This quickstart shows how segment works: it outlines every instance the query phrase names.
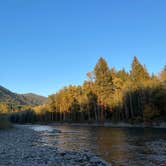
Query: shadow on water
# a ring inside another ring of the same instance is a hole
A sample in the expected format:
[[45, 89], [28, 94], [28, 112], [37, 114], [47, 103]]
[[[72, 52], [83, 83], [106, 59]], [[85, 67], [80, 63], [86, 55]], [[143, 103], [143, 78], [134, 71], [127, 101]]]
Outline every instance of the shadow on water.
[[[62, 150], [88, 150], [94, 153], [100, 155], [104, 159], [110, 162], [113, 160], [118, 164], [122, 164], [128, 166], [132, 166], [136, 165], [141, 166], [145, 165], [149, 166], [158, 165], [166, 165], [166, 129], [142, 128], [121, 128], [99, 127], [91, 127], [69, 126], [39, 126], [35, 129], [43, 132], [43, 138], [46, 144], [57, 147]], [[62, 131], [59, 133], [50, 134], [49, 132], [55, 128]]]

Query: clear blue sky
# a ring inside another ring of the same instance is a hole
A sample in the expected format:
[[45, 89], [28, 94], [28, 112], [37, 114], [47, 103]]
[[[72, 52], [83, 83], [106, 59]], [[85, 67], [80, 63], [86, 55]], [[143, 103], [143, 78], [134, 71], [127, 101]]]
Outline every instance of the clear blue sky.
[[158, 73], [162, 68], [166, 62], [166, 0], [4, 0], [0, 2], [0, 84], [10, 89], [15, 92], [20, 93], [32, 92], [47, 96], [47, 95], [55, 92], [65, 85], [72, 84], [81, 84], [86, 77], [86, 73], [92, 70], [99, 57], [102, 56], [106, 59], [111, 67], [113, 66], [118, 69], [125, 67], [128, 71], [134, 55], [136, 55], [142, 63], [146, 65], [149, 72]]

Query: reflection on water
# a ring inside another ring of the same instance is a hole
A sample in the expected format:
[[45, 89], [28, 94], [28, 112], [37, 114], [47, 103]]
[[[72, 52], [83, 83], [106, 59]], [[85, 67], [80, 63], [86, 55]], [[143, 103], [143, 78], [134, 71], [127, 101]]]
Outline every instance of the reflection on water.
[[[91, 127], [69, 126], [32, 126], [39, 131], [43, 131], [43, 139], [45, 143], [50, 145], [55, 146], [63, 150], [88, 150], [96, 154], [101, 155], [101, 157], [110, 162], [113, 160], [118, 164], [122, 164], [128, 166], [141, 166], [145, 165], [150, 166], [157, 165], [157, 166], [161, 165], [166, 166], [166, 129], [140, 128], [120, 128], [98, 127]], [[62, 131], [62, 133], [48, 133], [55, 128]]]

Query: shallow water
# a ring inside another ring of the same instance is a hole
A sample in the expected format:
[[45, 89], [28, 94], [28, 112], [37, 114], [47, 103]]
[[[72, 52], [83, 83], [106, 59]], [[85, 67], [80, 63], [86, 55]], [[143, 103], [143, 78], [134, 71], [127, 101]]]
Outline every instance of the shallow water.
[[[48, 145], [57, 147], [62, 150], [88, 150], [100, 156], [104, 159], [110, 162], [115, 161], [116, 165], [121, 164], [127, 166], [166, 166], [166, 129], [144, 128], [121, 128], [99, 127], [91, 127], [69, 126], [45, 126], [35, 125], [30, 127], [38, 131], [42, 131], [43, 142]], [[51, 132], [55, 129], [61, 130], [61, 133]]]

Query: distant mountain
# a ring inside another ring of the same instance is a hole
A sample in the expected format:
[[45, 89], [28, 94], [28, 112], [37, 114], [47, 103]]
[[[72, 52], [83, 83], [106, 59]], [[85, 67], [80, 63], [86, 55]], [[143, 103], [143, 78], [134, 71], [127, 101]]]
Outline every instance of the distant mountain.
[[11, 91], [7, 89], [2, 86], [0, 86], [0, 102], [12, 103], [18, 105], [30, 105], [35, 106], [39, 105], [44, 104], [47, 102], [47, 98], [42, 96], [31, 93], [25, 94], [20, 94], [14, 93]]
[[47, 102], [47, 98], [43, 96], [38, 95], [33, 93], [29, 93], [21, 95], [24, 96], [28, 101], [34, 105], [39, 105], [48, 103]]

